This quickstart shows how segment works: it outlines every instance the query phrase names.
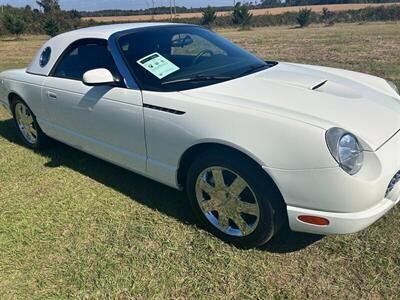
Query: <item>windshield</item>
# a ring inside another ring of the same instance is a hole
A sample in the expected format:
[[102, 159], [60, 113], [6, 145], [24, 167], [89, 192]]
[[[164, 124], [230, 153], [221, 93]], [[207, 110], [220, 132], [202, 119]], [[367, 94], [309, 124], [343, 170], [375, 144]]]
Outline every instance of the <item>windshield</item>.
[[177, 91], [190, 89], [217, 83], [249, 74], [272, 66], [260, 59], [218, 35], [201, 27], [187, 25], [189, 26], [166, 26], [152, 27], [137, 31], [121, 36], [118, 40], [119, 47], [132, 73], [142, 89], [153, 91]]

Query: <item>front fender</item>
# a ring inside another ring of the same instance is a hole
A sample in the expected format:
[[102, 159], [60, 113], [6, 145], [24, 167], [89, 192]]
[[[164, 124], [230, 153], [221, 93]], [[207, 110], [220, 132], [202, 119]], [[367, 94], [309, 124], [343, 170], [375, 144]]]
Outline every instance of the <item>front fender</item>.
[[185, 151], [194, 145], [207, 142], [211, 142], [226, 145], [236, 149], [251, 157], [261, 165], [276, 169], [297, 170], [324, 168], [337, 166], [336, 162], [330, 154], [325, 141], [325, 129], [299, 121], [277, 115], [243, 107], [238, 107], [190, 97], [181, 93], [163, 93], [143, 91], [144, 102], [153, 105], [181, 111], [186, 113], [179, 115], [173, 114], [163, 111], [146, 108], [144, 110], [148, 159], [148, 171], [156, 177], [169, 177], [168, 181], [175, 181], [177, 171], [181, 157]]

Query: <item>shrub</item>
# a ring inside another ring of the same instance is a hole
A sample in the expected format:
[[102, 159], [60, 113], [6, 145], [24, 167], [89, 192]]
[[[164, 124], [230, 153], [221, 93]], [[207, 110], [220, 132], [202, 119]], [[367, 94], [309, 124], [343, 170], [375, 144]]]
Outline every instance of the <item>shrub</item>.
[[54, 18], [49, 18], [45, 20], [43, 24], [43, 29], [46, 34], [52, 37], [56, 36], [59, 32], [60, 31], [58, 23]]
[[22, 19], [16, 16], [9, 14], [5, 14], [2, 21], [4, 28], [10, 33], [18, 36], [25, 32], [25, 24]]
[[328, 8], [327, 7], [323, 7], [321, 13], [322, 20], [325, 22], [329, 19], [330, 15], [330, 12]]
[[36, 2], [43, 11], [46, 14], [51, 13], [55, 11], [60, 11], [60, 6], [58, 2], [58, 0], [37, 0]]
[[325, 24], [330, 26], [334, 24], [333, 14], [327, 9], [329, 8], [323, 7], [321, 13], [321, 18], [322, 20]]
[[305, 8], [301, 9], [300, 9], [297, 15], [296, 19], [300, 27], [305, 27], [309, 25], [311, 21], [311, 9]]
[[202, 18], [200, 23], [203, 25], [207, 26], [211, 26], [215, 21], [217, 17], [216, 12], [216, 11], [213, 7], [209, 6], [208, 6], [203, 10], [202, 11]]
[[239, 2], [238, 1], [234, 7], [232, 15], [232, 22], [234, 25], [238, 25], [243, 29], [249, 28], [251, 24], [251, 21], [253, 16], [250, 12], [248, 6]]
[[277, 7], [282, 6], [282, 2], [278, 0], [262, 0], [260, 4], [261, 7], [267, 7], [269, 8], [273, 7]]

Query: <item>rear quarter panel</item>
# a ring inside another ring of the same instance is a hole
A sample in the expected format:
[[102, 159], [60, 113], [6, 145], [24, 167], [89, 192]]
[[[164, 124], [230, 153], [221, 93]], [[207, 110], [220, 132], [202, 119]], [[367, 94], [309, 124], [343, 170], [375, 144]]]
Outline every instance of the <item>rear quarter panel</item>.
[[2, 77], [0, 73], [0, 105], [3, 107], [10, 113], [10, 110], [8, 101], [7, 96], [7, 91], [8, 89], [6, 85], [6, 82]]
[[17, 95], [25, 101], [35, 115], [42, 118], [47, 114], [43, 106], [41, 94], [42, 87], [45, 77], [43, 76], [35, 75], [27, 73], [25, 69], [18, 69], [14, 70], [6, 71], [0, 74], [0, 77], [3, 82], [1, 90], [0, 95], [1, 100], [5, 102], [7, 106], [8, 106], [11, 95], [13, 94]]

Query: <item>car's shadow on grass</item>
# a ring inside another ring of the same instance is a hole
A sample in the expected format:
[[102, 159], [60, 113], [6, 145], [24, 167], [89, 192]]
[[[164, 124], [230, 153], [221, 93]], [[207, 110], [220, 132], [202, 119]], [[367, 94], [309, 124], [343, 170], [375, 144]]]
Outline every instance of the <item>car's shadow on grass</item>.
[[[99, 159], [61, 143], [55, 142], [53, 146], [48, 149], [35, 152], [38, 154], [46, 157], [50, 160], [44, 166], [52, 168], [63, 166], [71, 169], [91, 178], [96, 181], [125, 195], [133, 200], [189, 225], [195, 225], [196, 221], [186, 198], [185, 194], [174, 189]], [[259, 249], [275, 253], [284, 253], [297, 251], [306, 247], [321, 239], [321, 236], [292, 232], [287, 225], [267, 244]], [[12, 119], [0, 121], [0, 136], [17, 145], [24, 146], [17, 133], [16, 129]]]
[[324, 236], [320, 235], [311, 234], [296, 232], [291, 231], [287, 222], [283, 227], [278, 234], [277, 234], [265, 245], [259, 248], [262, 250], [273, 253], [286, 253], [295, 252], [304, 249], [318, 241], [324, 238]]

